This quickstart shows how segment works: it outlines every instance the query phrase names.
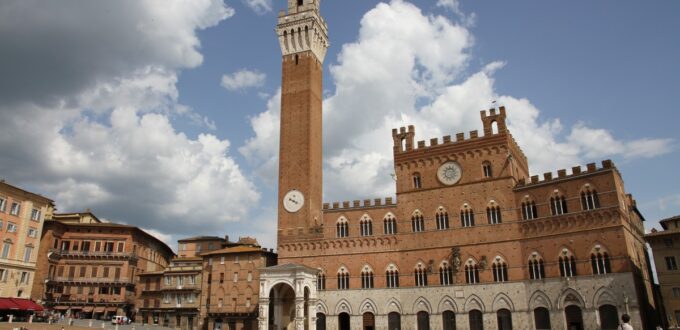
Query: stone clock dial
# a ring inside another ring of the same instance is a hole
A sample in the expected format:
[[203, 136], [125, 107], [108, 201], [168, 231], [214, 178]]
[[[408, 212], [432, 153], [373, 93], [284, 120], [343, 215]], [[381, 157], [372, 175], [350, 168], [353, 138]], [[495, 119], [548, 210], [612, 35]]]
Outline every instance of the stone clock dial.
[[294, 189], [286, 193], [283, 200], [283, 205], [285, 209], [289, 212], [294, 213], [298, 211], [303, 207], [304, 203], [304, 195], [299, 191]]
[[437, 177], [439, 181], [446, 185], [451, 185], [456, 184], [460, 180], [462, 173], [461, 167], [456, 162], [450, 161], [445, 163], [440, 166], [437, 172]]

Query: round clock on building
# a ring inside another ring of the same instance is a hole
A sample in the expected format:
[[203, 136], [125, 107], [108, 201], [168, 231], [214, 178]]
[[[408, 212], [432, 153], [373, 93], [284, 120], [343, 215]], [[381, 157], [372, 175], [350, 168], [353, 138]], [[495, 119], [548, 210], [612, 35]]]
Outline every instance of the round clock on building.
[[303, 207], [304, 203], [304, 195], [299, 191], [294, 189], [286, 193], [283, 200], [283, 205], [285, 209], [289, 212], [294, 213], [298, 211]]
[[455, 184], [460, 180], [462, 173], [461, 167], [455, 162], [450, 161], [441, 165], [438, 169], [437, 173], [437, 177], [441, 183], [447, 185], [451, 185]]

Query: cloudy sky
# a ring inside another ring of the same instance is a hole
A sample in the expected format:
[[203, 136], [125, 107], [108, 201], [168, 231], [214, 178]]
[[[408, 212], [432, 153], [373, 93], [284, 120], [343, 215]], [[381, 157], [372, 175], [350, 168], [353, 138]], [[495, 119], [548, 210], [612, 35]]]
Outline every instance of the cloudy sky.
[[[141, 226], [176, 247], [175, 239], [192, 235], [256, 236], [265, 246], [275, 247], [278, 132], [281, 55], [274, 31], [277, 13], [286, 6], [283, 0], [185, 0], [58, 1], [8, 0], [0, 2], [0, 176], [10, 183], [55, 199], [60, 213], [90, 209], [101, 218]], [[524, 1], [501, 2], [441, 0], [345, 1], [324, 0], [321, 9], [329, 26], [331, 46], [325, 62], [324, 101], [324, 199], [334, 201], [393, 196], [390, 129], [414, 123], [418, 141], [480, 128], [479, 112], [496, 100], [508, 108], [510, 129], [529, 159], [533, 175], [611, 158], [622, 172], [628, 190], [636, 198], [650, 229], [659, 219], [680, 213], [679, 143], [677, 97], [680, 93], [679, 1], [646, 3], [627, 1], [536, 2]]]

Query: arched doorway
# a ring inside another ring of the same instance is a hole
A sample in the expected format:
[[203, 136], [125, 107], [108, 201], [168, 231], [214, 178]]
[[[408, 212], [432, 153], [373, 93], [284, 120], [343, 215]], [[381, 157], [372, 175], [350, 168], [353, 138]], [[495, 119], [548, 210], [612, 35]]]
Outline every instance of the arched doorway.
[[501, 330], [512, 330], [512, 321], [511, 312], [507, 309], [501, 309], [497, 311], [497, 315], [498, 329]]
[[388, 330], [401, 330], [401, 321], [400, 314], [397, 312], [390, 312], [388, 315]]
[[535, 329], [538, 330], [549, 330], [553, 327], [551, 327], [550, 316], [548, 309], [543, 307], [539, 307], [534, 309], [534, 317]]
[[616, 307], [612, 305], [607, 304], [599, 307], [598, 311], [599, 313], [600, 324], [602, 330], [613, 330], [617, 329], [619, 324], [618, 319], [618, 312]]
[[583, 324], [582, 313], [581, 308], [575, 305], [570, 305], [565, 308], [565, 317], [567, 326], [567, 330], [583, 330]]
[[350, 315], [347, 313], [343, 312], [338, 315], [338, 329], [341, 330], [350, 330]]
[[375, 318], [374, 314], [370, 312], [367, 312], [363, 314], [363, 329], [366, 330], [374, 330], [375, 328]]
[[456, 323], [455, 316], [454, 312], [450, 311], [444, 311], [442, 314], [443, 326], [443, 330], [455, 330], [456, 328]]
[[216, 319], [214, 322], [213, 329], [216, 330], [222, 330], [222, 320], [220, 319]]
[[317, 313], [316, 316], [317, 317], [316, 322], [316, 330], [326, 330], [326, 315], [322, 313]]
[[469, 321], [469, 329], [472, 330], [484, 330], [483, 327], [483, 319], [482, 312], [478, 310], [474, 309], [476, 310], [472, 310], [468, 313]]
[[292, 287], [290, 285], [283, 283], [279, 283], [272, 288], [269, 295], [270, 299], [270, 304], [269, 309], [270, 313], [269, 322], [269, 328], [273, 330], [278, 330], [287, 329], [291, 324], [294, 328], [295, 316], [295, 294]]
[[417, 329], [420, 330], [428, 330], [430, 329], [429, 320], [429, 315], [426, 311], [422, 311], [417, 313]]

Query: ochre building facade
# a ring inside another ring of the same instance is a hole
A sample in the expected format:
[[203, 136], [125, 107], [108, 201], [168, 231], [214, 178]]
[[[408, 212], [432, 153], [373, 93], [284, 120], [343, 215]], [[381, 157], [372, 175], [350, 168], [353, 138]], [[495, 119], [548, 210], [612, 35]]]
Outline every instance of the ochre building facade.
[[287, 13], [279, 13], [277, 32], [283, 55], [279, 179], [278, 243], [279, 265], [262, 271], [259, 299], [259, 329], [615, 329], [622, 314], [630, 314], [634, 328], [653, 325], [654, 307], [642, 218], [631, 195], [626, 192], [620, 171], [608, 160], [535, 176], [530, 175], [528, 160], [508, 129], [504, 106], [479, 113], [483, 130], [416, 142], [413, 125], [392, 130], [396, 198], [321, 203], [322, 180], [321, 119], [322, 64], [328, 42], [327, 28], [320, 13], [318, 0], [289, 0]]
[[0, 183], [0, 241], [0, 297], [25, 298], [31, 297], [33, 284], [37, 265], [40, 242], [40, 235], [45, 217], [50, 217], [54, 209], [54, 201], [37, 194], [29, 192], [7, 183], [3, 179]]

